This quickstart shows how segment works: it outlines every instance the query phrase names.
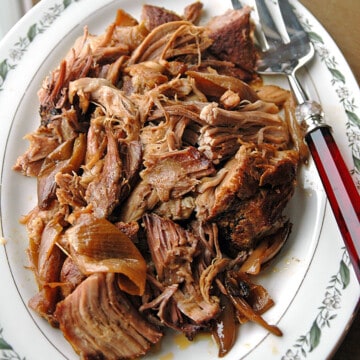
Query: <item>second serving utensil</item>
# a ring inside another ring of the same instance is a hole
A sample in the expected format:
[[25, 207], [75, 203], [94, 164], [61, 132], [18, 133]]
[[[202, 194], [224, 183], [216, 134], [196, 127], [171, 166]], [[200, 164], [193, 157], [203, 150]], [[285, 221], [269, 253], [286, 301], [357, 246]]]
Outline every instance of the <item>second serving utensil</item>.
[[[294, 13], [288, 0], [254, 0], [252, 5], [256, 14], [256, 36], [261, 47], [260, 56], [257, 66], [257, 71], [261, 74], [269, 74], [284, 75], [288, 78], [290, 86], [297, 102], [296, 115], [298, 121], [307, 126], [305, 139], [318, 171], [348, 252], [356, 275], [360, 283], [360, 196], [347, 167], [331, 133], [331, 127], [324, 120], [324, 115], [320, 104], [310, 100], [302, 88], [296, 77], [297, 70], [309, 62], [314, 56], [314, 48], [302, 26]], [[240, 0], [232, 0], [233, 8], [243, 7]]]

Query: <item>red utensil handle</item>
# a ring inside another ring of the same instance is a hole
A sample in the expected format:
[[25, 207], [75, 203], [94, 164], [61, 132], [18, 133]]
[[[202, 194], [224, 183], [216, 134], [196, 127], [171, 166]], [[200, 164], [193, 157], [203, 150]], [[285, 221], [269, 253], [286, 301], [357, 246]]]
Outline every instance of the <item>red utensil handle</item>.
[[308, 145], [326, 192], [345, 244], [347, 248], [352, 264], [360, 284], [360, 196], [339, 150], [331, 133], [331, 128], [325, 125], [317, 128], [306, 134], [305, 139]]

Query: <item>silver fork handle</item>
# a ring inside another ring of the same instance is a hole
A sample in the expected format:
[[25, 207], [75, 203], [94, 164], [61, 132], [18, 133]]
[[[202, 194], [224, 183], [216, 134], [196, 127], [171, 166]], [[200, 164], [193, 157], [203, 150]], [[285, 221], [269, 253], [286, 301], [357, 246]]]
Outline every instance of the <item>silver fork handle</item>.
[[293, 72], [287, 74], [287, 77], [290, 87], [297, 102], [297, 104], [301, 104], [309, 100], [308, 96], [307, 95], [299, 82], [296, 77], [295, 73]]
[[287, 77], [293, 96], [294, 95], [297, 105], [295, 112], [298, 121], [306, 126], [307, 130], [307, 134], [316, 129], [320, 127], [331, 127], [325, 123], [324, 118], [324, 114], [321, 106], [319, 103], [310, 100], [297, 78], [294, 69], [294, 71], [285, 73]]

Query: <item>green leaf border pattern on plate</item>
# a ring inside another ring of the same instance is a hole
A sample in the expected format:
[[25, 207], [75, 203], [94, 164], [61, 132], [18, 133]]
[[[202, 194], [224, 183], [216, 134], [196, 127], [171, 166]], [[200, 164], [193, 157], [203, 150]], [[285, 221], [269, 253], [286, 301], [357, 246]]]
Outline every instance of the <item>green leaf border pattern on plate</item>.
[[23, 360], [27, 359], [24, 357], [22, 358], [12, 347], [4, 338], [2, 332], [3, 334], [3, 330], [4, 329], [0, 328], [0, 360]]
[[[8, 58], [2, 59], [0, 61], [0, 91], [3, 90], [6, 78], [10, 71], [14, 70], [18, 64], [19, 64], [32, 41], [40, 34], [44, 33], [62, 13], [64, 10], [72, 4], [81, 0], [63, 0], [63, 1], [55, 4], [46, 11], [43, 14], [41, 18], [38, 22], [31, 25], [28, 30], [23, 36], [19, 37], [17, 42], [13, 45], [8, 54]], [[21, 357], [7, 341], [3, 338], [3, 328], [0, 328], [0, 360], [25, 360], [25, 357]]]
[[323, 332], [325, 328], [330, 328], [332, 320], [336, 318], [337, 314], [337, 310], [341, 308], [341, 299], [343, 294], [343, 290], [350, 284], [350, 260], [347, 252], [345, 248], [342, 248], [342, 256], [339, 265], [338, 272], [332, 276], [325, 290], [324, 297], [321, 304], [318, 308], [318, 312], [309, 329], [304, 335], [299, 336], [295, 343], [285, 353], [281, 358], [281, 360], [300, 360], [304, 358], [319, 345]]
[[[346, 250], [343, 246], [343, 252], [339, 264], [338, 272], [330, 278], [322, 303], [317, 310], [319, 310], [308, 331], [303, 335], [299, 336], [293, 346], [286, 351], [280, 360], [299, 360], [303, 359], [320, 344], [322, 334], [325, 328], [330, 328], [332, 320], [336, 318], [338, 309], [340, 309], [343, 292], [350, 283], [350, 259]], [[357, 187], [360, 188], [360, 119], [357, 113], [358, 107], [355, 103], [355, 99], [346, 85], [346, 79], [342, 71], [338, 69], [338, 63], [336, 59], [327, 48], [321, 36], [317, 33], [313, 31], [313, 26], [309, 20], [305, 18], [303, 14], [294, 9], [303, 26], [307, 32], [321, 61], [325, 64], [331, 76], [331, 83], [334, 87], [340, 102], [344, 109], [348, 120], [346, 124], [346, 133], [352, 153], [354, 168], [351, 172], [353, 175]]]
[[65, 9], [75, 2], [81, 1], [79, 0], [63, 0], [62, 2], [56, 3], [43, 13], [41, 18], [38, 22], [31, 25], [28, 30], [23, 36], [19, 37], [17, 42], [11, 48], [8, 53], [8, 58], [0, 59], [0, 91], [3, 90], [4, 85], [6, 78], [10, 71], [16, 68], [17, 65], [21, 60], [24, 54], [27, 50], [32, 41], [40, 34], [44, 33], [62, 13]]
[[335, 57], [326, 46], [321, 36], [317, 33], [313, 31], [313, 25], [305, 16], [294, 9], [302, 24], [309, 36], [321, 61], [325, 64], [331, 76], [331, 83], [335, 90], [340, 102], [344, 109], [347, 117], [346, 128], [346, 133], [352, 154], [354, 168], [351, 171], [356, 185], [360, 190], [360, 116], [358, 110], [358, 106], [355, 102], [355, 98], [347, 86], [346, 79], [343, 73], [338, 66], [338, 62]]

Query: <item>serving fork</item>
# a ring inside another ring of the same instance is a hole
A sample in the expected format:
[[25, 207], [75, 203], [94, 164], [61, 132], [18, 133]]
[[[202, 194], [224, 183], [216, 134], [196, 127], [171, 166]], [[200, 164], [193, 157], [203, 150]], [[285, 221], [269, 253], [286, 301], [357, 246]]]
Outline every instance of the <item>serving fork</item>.
[[347, 248], [357, 278], [360, 283], [360, 195], [352, 179], [349, 171], [335, 142], [331, 132], [331, 128], [324, 120], [324, 114], [320, 104], [310, 100], [296, 77], [297, 70], [309, 62], [314, 57], [315, 51], [312, 44], [294, 12], [288, 0], [232, 0], [233, 8], [238, 9], [249, 4], [253, 9], [253, 18], [255, 25], [255, 36], [260, 49], [257, 65], [257, 72], [261, 74], [272, 74], [286, 76], [297, 103], [295, 114], [298, 121], [307, 128], [305, 135], [305, 139], [315, 164], [317, 168], [345, 244]]

